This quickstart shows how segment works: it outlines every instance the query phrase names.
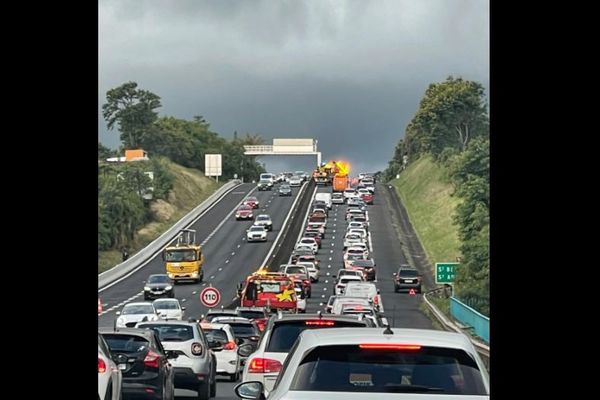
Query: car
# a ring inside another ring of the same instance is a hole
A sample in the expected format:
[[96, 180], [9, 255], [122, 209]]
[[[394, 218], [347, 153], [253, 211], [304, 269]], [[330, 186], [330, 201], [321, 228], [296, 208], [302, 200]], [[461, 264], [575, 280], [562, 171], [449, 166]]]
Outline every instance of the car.
[[305, 313], [306, 311], [307, 302], [305, 292], [303, 288], [303, 283], [299, 280], [295, 280], [294, 283], [294, 288], [296, 293], [297, 305], [297, 309], [299, 313]]
[[328, 300], [326, 304], [321, 303], [327, 313], [331, 313], [333, 305], [337, 297], [337, 295], [330, 295]]
[[258, 225], [263, 226], [269, 231], [273, 231], [273, 224], [271, 218], [268, 214], [259, 214], [256, 218], [254, 224], [254, 225]]
[[351, 198], [355, 198], [359, 196], [354, 188], [346, 188], [343, 193], [344, 198], [348, 201]]
[[364, 211], [363, 211], [358, 208], [348, 208], [345, 215], [345, 219], [348, 220], [349, 220], [351, 216], [365, 216]]
[[211, 349], [214, 353], [216, 358], [216, 375], [228, 375], [231, 382], [236, 382], [239, 378], [241, 366], [241, 359], [237, 352], [238, 346], [232, 327], [226, 324], [209, 322], [211, 323], [201, 323], [201, 327], [208, 341], [217, 343], [219, 344]]
[[358, 233], [347, 233], [344, 238], [343, 244], [343, 248], [344, 250], [349, 247], [353, 247], [356, 245], [360, 244], [364, 244], [364, 240], [362, 236]]
[[212, 323], [226, 324], [231, 326], [236, 339], [236, 343], [239, 345], [246, 343], [253, 343], [255, 344], [259, 341], [261, 333], [256, 322], [252, 321], [247, 318], [241, 317], [226, 317], [224, 316], [213, 319]]
[[308, 298], [310, 298], [312, 294], [312, 288], [310, 276], [308, 269], [305, 265], [299, 265], [290, 264], [286, 265], [281, 265], [279, 271], [291, 277], [295, 280], [302, 280], [305, 292]]
[[147, 279], [145, 283], [144, 290], [144, 300], [150, 300], [162, 297], [166, 297], [173, 298], [175, 297], [173, 281], [167, 274], [151, 274]]
[[248, 197], [247, 197], [243, 204], [251, 207], [254, 209], [258, 209], [260, 204], [258, 199], [256, 197], [252, 196]]
[[259, 180], [257, 187], [259, 191], [272, 190], [272, 182], [268, 180]]
[[354, 245], [356, 246], [348, 247], [345, 251], [345, 252], [343, 256], [343, 260], [345, 261], [347, 260], [349, 256], [360, 256], [364, 259], [368, 258], [369, 254], [369, 253], [368, 249], [364, 246]]
[[251, 320], [256, 322], [258, 327], [261, 332], [264, 331], [265, 326], [268, 319], [269, 315], [265, 308], [266, 307], [237, 307], [236, 311], [240, 317], [247, 318]]
[[117, 400], [122, 398], [122, 372], [119, 367], [112, 358], [113, 356], [109, 349], [108, 345], [105, 341], [100, 333], [98, 333], [98, 400]]
[[383, 306], [379, 290], [374, 283], [370, 282], [348, 282], [344, 290], [344, 295], [349, 296], [366, 298], [373, 302], [373, 306], [375, 307], [377, 311], [383, 311]]
[[253, 212], [253, 208], [247, 205], [241, 205], [237, 210], [235, 216], [236, 220], [241, 220], [243, 219], [248, 220], [253, 220], [254, 218]]
[[308, 180], [310, 176], [309, 174], [304, 171], [296, 171], [295, 170], [294, 175], [299, 177], [304, 181]]
[[345, 200], [343, 193], [336, 192], [331, 194], [331, 202], [334, 204], [344, 204]]
[[292, 196], [292, 190], [289, 184], [281, 184], [278, 189], [278, 195], [281, 196]]
[[259, 180], [265, 180], [269, 182], [271, 187], [273, 186], [275, 181], [275, 177], [274, 174], [270, 173], [262, 173], [259, 178]]
[[489, 399], [489, 376], [481, 359], [470, 340], [463, 334], [438, 330], [387, 328], [369, 328], [305, 330], [300, 334], [285, 362], [285, 368], [281, 371], [275, 388], [270, 387], [263, 380], [255, 379], [238, 384], [234, 390], [241, 399], [258, 399], [268, 394], [268, 400], [325, 398], [334, 399], [440, 399], [444, 398], [478, 400]]
[[302, 237], [298, 242], [296, 246], [297, 249], [301, 246], [305, 245], [311, 247], [315, 255], [316, 254], [318, 253], [319, 246], [315, 238], [311, 237]]
[[206, 316], [202, 317], [205, 319], [201, 322], [211, 322], [214, 318], [223, 316], [227, 316], [234, 317], [239, 316], [237, 311], [234, 309], [216, 308], [212, 308], [207, 312]]
[[361, 270], [367, 281], [376, 281], [376, 267], [374, 259], [370, 258], [368, 259], [352, 260], [350, 263], [350, 269], [357, 270]]
[[169, 319], [182, 320], [185, 308], [180, 305], [179, 300], [175, 299], [156, 299], [152, 304], [160, 318], [168, 320]]
[[366, 327], [368, 323], [356, 317], [348, 316], [326, 315], [310, 313], [304, 314], [288, 314], [278, 313], [276, 317], [272, 317], [269, 321], [261, 339], [256, 348], [251, 345], [240, 346], [239, 352], [243, 354], [256, 350], [250, 353], [242, 374], [242, 381], [260, 381], [267, 392], [272, 390], [278, 375], [282, 369], [285, 358], [301, 332], [305, 330], [328, 329], [336, 327], [353, 328]]
[[318, 246], [315, 241], [313, 246], [313, 244], [311, 244], [297, 243], [294, 249], [294, 252], [308, 252], [314, 254], [318, 251]]
[[261, 241], [266, 242], [267, 240], [267, 231], [264, 226], [260, 225], [252, 225], [246, 232], [247, 243], [248, 242]]
[[330, 313], [335, 314], [341, 314], [344, 309], [348, 307], [356, 307], [358, 306], [369, 307], [373, 305], [372, 302], [367, 298], [344, 295], [342, 296], [337, 296], [332, 304]]
[[369, 205], [373, 205], [374, 201], [374, 197], [372, 193], [368, 192], [370, 193], [362, 193], [360, 196], [364, 203]]
[[125, 305], [122, 310], [116, 312], [117, 317], [115, 321], [114, 328], [126, 328], [124, 327], [133, 328], [139, 322], [144, 321], [157, 321], [159, 318], [151, 302], [133, 302]]
[[318, 246], [318, 248], [321, 248], [322, 244], [322, 241], [320, 233], [317, 231], [312, 230], [308, 230], [304, 232], [303, 237], [310, 238], [314, 238]]
[[297, 186], [301, 186], [303, 182], [303, 178], [299, 176], [295, 175], [288, 179], [288, 181], [290, 186], [293, 187]]
[[334, 286], [334, 294], [339, 295], [345, 294], [344, 293], [347, 284], [350, 282], [354, 281], [358, 282], [362, 282], [364, 279], [363, 277], [354, 275], [342, 275], [344, 276], [338, 278], [335, 283]]
[[163, 348], [176, 356], [170, 360], [174, 371], [174, 388], [197, 391], [199, 399], [207, 399], [216, 395], [216, 377], [217, 359], [211, 348], [218, 347], [218, 343], [210, 342], [207, 338], [196, 320], [191, 319], [187, 321], [163, 321], [139, 323], [136, 327], [142, 330], [156, 333]]
[[298, 265], [305, 265], [307, 268], [309, 275], [310, 278], [312, 282], [318, 282], [319, 280], [320, 271], [317, 267], [315, 263], [306, 261], [299, 261], [295, 264]]
[[166, 398], [170, 399], [174, 398], [174, 385], [175, 375], [172, 363], [177, 355], [164, 349], [157, 334], [151, 330], [131, 328], [126, 328], [115, 330], [108, 328], [99, 328], [99, 332], [106, 343], [111, 354], [116, 361], [122, 373], [122, 393], [124, 398], [136, 396], [144, 396], [144, 398], [161, 400]]
[[422, 288], [421, 286], [422, 280], [422, 276], [418, 270], [408, 265], [401, 265], [397, 272], [393, 273], [394, 279], [394, 291], [397, 292], [404, 289], [414, 289], [417, 293], [421, 293]]
[[351, 229], [364, 229], [365, 231], [368, 230], [368, 227], [366, 223], [357, 221], [351, 221], [347, 223], [346, 233], [347, 232]]

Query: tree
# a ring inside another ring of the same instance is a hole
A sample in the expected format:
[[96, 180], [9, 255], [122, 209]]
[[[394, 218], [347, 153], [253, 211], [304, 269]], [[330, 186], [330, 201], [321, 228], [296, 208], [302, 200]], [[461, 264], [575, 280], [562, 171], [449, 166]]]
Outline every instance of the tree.
[[98, 144], [98, 160], [104, 160], [111, 157], [115, 156], [116, 152], [113, 150], [105, 146], [99, 141]]
[[160, 98], [159, 96], [149, 91], [137, 89], [137, 82], [128, 82], [107, 92], [107, 103], [102, 105], [104, 119], [106, 120], [108, 129], [113, 130], [115, 123], [118, 124], [121, 140], [126, 149], [139, 148], [144, 136], [147, 132], [150, 126], [156, 121], [158, 113], [154, 110], [161, 107]]

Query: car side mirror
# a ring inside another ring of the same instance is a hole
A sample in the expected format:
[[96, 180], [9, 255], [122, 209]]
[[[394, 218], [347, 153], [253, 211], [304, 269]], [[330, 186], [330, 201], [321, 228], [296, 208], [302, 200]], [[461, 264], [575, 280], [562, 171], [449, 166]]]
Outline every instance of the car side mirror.
[[247, 343], [240, 346], [239, 346], [237, 351], [238, 355], [242, 356], [243, 357], [247, 357], [253, 353], [256, 349], [256, 344], [252, 343]]
[[262, 382], [256, 381], [251, 381], [249, 382], [244, 382], [237, 385], [234, 389], [237, 396], [242, 399], [260, 399], [263, 395], [264, 387]]

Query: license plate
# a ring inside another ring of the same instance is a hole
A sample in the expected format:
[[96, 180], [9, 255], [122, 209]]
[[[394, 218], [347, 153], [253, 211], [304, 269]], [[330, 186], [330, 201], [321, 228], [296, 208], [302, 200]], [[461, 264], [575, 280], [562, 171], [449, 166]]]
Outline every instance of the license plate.
[[118, 365], [120, 370], [126, 370], [127, 368], [127, 364], [120, 364]]
[[413, 280], [404, 280], [405, 283], [413, 283]]

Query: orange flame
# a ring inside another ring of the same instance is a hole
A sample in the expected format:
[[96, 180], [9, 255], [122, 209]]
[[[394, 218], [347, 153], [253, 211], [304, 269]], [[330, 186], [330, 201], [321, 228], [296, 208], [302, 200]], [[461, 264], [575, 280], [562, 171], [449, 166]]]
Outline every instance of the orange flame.
[[334, 162], [337, 168], [336, 171], [335, 175], [339, 177], [340, 176], [345, 176], [349, 175], [350, 169], [350, 164], [343, 161], [336, 161]]

